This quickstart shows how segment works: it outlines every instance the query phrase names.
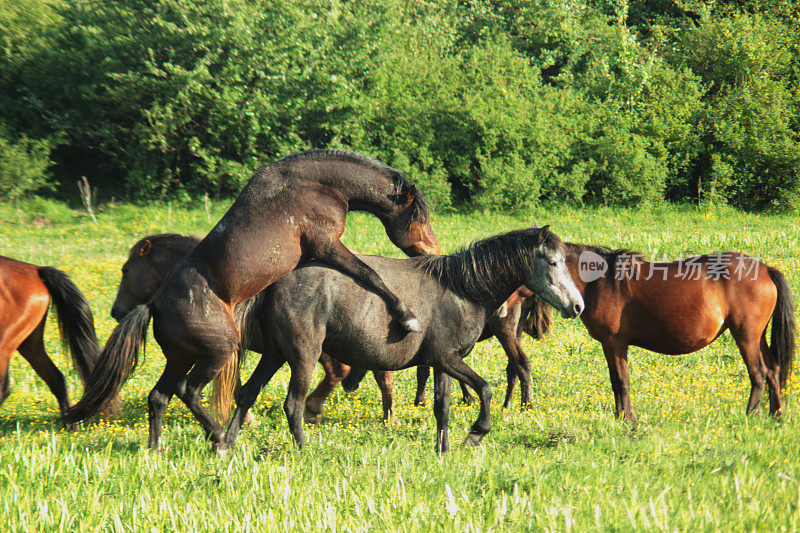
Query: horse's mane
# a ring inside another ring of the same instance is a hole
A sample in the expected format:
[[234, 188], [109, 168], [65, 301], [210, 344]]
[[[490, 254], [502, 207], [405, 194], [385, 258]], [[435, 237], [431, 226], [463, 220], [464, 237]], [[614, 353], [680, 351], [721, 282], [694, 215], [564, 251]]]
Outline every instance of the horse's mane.
[[[406, 198], [413, 185], [403, 173], [370, 156], [357, 152], [346, 150], [333, 150], [313, 149], [284, 158], [278, 163], [287, 163], [299, 161], [338, 161], [357, 164], [389, 176], [394, 185], [393, 200], [399, 202]], [[424, 223], [428, 221], [430, 210], [421, 192], [419, 188], [407, 210], [408, 218], [406, 219], [409, 226], [413, 222]]]
[[625, 257], [635, 263], [643, 261], [643, 254], [640, 252], [624, 248], [613, 249], [609, 247], [584, 244], [580, 243], [564, 242], [567, 257], [567, 261], [573, 261], [577, 262], [580, 254], [587, 251], [592, 252], [604, 258], [608, 264], [609, 267], [604, 274], [605, 278], [612, 280], [619, 284], [623, 283], [627, 286], [628, 279], [624, 277], [620, 278], [616, 277], [616, 266], [617, 262], [620, 257]]
[[196, 236], [171, 233], [164, 233], [151, 235], [144, 237], [135, 243], [131, 248], [129, 252], [129, 257], [132, 256], [144, 247], [147, 240], [151, 246], [156, 247], [160, 250], [188, 254], [202, 239]]
[[[480, 240], [473, 243], [450, 255], [432, 255], [415, 258], [418, 262], [418, 267], [447, 285], [449, 289], [463, 297], [473, 300], [479, 300], [494, 293], [496, 285], [510, 282], [519, 278], [520, 272], [533, 269], [535, 257], [531, 252], [540, 228], [527, 228]], [[544, 244], [563, 250], [564, 245], [560, 239], [549, 231]]]

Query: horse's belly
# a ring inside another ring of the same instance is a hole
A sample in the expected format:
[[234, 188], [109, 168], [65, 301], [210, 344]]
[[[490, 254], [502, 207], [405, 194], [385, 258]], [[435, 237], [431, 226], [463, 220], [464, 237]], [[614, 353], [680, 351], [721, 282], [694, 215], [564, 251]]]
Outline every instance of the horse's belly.
[[372, 345], [356, 344], [329, 338], [323, 344], [323, 351], [338, 361], [348, 365], [371, 370], [393, 371], [407, 368], [414, 357], [415, 353], [410, 350], [399, 350], [395, 347]]
[[700, 315], [685, 315], [681, 317], [663, 317], [659, 320], [654, 320], [647, 324], [639, 324], [639, 328], [632, 328], [630, 344], [644, 348], [655, 352], [672, 355], [692, 353], [705, 347], [716, 339], [724, 329], [724, 318], [713, 313], [707, 313]]

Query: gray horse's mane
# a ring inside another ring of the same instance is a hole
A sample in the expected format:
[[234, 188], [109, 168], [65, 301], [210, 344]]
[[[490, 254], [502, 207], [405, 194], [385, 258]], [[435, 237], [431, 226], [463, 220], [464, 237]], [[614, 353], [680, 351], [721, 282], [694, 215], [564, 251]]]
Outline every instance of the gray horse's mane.
[[[477, 241], [450, 255], [440, 255], [417, 257], [418, 267], [439, 280], [456, 293], [471, 300], [479, 300], [495, 293], [497, 285], [520, 279], [520, 272], [532, 270], [534, 266], [536, 242], [541, 228], [528, 228], [511, 232]], [[556, 235], [548, 231], [543, 245], [563, 250], [564, 244]]]

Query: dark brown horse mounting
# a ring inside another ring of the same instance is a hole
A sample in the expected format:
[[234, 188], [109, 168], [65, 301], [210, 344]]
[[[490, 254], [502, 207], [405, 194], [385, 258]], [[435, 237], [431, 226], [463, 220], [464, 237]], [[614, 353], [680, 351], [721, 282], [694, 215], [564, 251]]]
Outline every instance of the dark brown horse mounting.
[[70, 352], [80, 377], [84, 381], [95, 365], [100, 352], [96, 336], [92, 312], [82, 293], [64, 272], [51, 267], [43, 267], [0, 256], [0, 405], [9, 396], [10, 390], [8, 375], [9, 363], [12, 354], [16, 350], [30, 363], [34, 370], [45, 382], [58, 401], [60, 411], [63, 418], [70, 405], [64, 376], [54, 364], [46, 352], [43, 338], [48, 307], [51, 301], [56, 311], [63, 342]]
[[[765, 378], [769, 389], [770, 413], [777, 417], [781, 411], [780, 393], [791, 372], [795, 349], [795, 324], [793, 299], [784, 275], [778, 270], [744, 254], [726, 253], [700, 256], [674, 262], [646, 262], [639, 253], [565, 242], [568, 268], [585, 302], [585, 309], [580, 318], [591, 336], [602, 344], [609, 371], [617, 415], [636, 421], [629, 394], [628, 348], [633, 345], [664, 354], [688, 354], [704, 348], [729, 329], [747, 368], [752, 390], [745, 410], [750, 414], [759, 405]], [[604, 273], [591, 275], [588, 262], [605, 264]], [[767, 327], [772, 318], [769, 344], [767, 340]]]
[[90, 375], [84, 397], [68, 413], [67, 420], [78, 421], [93, 415], [114, 398], [135, 367], [147, 327], [152, 317], [154, 334], [166, 358], [166, 368], [148, 398], [150, 427], [149, 447], [159, 448], [163, 414], [173, 393], [181, 399], [198, 420], [213, 444], [222, 438], [223, 430], [202, 405], [199, 397], [204, 386], [217, 375], [237, 349], [240, 336], [233, 317], [234, 307], [290, 272], [301, 260], [316, 260], [332, 266], [358, 280], [385, 300], [392, 315], [406, 333], [420, 328], [412, 312], [386, 286], [378, 274], [346, 248], [339, 239], [344, 230], [346, 213], [351, 210], [367, 211], [380, 218], [391, 241], [408, 254], [422, 254], [439, 248], [429, 224], [427, 207], [420, 193], [402, 174], [372, 158], [352, 152], [332, 151], [310, 151], [281, 160], [256, 171], [232, 206], [210, 233], [169, 272], [154, 298], [127, 314], [108, 340], [95, 371]]

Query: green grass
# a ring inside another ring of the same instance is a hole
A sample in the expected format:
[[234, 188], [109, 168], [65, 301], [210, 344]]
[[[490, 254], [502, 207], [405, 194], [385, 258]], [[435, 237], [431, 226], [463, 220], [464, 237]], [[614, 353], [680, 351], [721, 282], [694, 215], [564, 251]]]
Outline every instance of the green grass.
[[[728, 334], [697, 354], [667, 356], [631, 349], [632, 400], [640, 421], [637, 427], [615, 419], [605, 363], [600, 347], [578, 322], [558, 319], [551, 335], [541, 342], [523, 339], [534, 369], [531, 411], [501, 410], [506, 360], [496, 340], [480, 343], [467, 361], [493, 386], [493, 430], [476, 450], [457, 446], [478, 411], [454, 402], [450, 427], [454, 450], [441, 458], [434, 454], [434, 420], [430, 408], [412, 407], [414, 371], [395, 374], [398, 429], [381, 425], [379, 391], [369, 377], [356, 394], [334, 393], [321, 426], [306, 428], [307, 451], [293, 451], [282, 409], [289, 369], [282, 369], [265, 389], [255, 407], [259, 425], [243, 429], [239, 447], [225, 458], [214, 457], [184, 405], [173, 400], [166, 417], [163, 453], [146, 452], [146, 397], [163, 367], [163, 358], [155, 342], [149, 342], [143, 363], [123, 390], [124, 413], [118, 421], [91, 423], [71, 434], [58, 430], [56, 401], [20, 356], [11, 363], [12, 394], [0, 409], [0, 523], [11, 529], [40, 530], [273, 529], [534, 530], [755, 530], [800, 530], [800, 419], [793, 380], [785, 394], [784, 418], [772, 421], [764, 405], [750, 418], [743, 413], [750, 386], [740, 357]], [[800, 295], [800, 226], [795, 218], [746, 214], [726, 209], [708, 210], [657, 206], [647, 210], [545, 208], [520, 216], [476, 212], [435, 216], [433, 226], [448, 251], [469, 240], [534, 223], [548, 223], [564, 239], [638, 249], [652, 258], [735, 249], [755, 255], [784, 271], [796, 295]], [[204, 234], [228, 205], [212, 205], [209, 218], [203, 208], [106, 206], [95, 226], [88, 216], [46, 201], [0, 206], [0, 254], [60, 268], [71, 274], [92, 303], [101, 342], [115, 326], [108, 314], [128, 247], [147, 233], [169, 231]], [[360, 252], [399, 255], [375, 219], [355, 213], [349, 217], [346, 243]], [[73, 397], [81, 390], [49, 320], [47, 346], [58, 367], [67, 373]], [[29, 224], [33, 218], [49, 218], [53, 224], [42, 229]]]

